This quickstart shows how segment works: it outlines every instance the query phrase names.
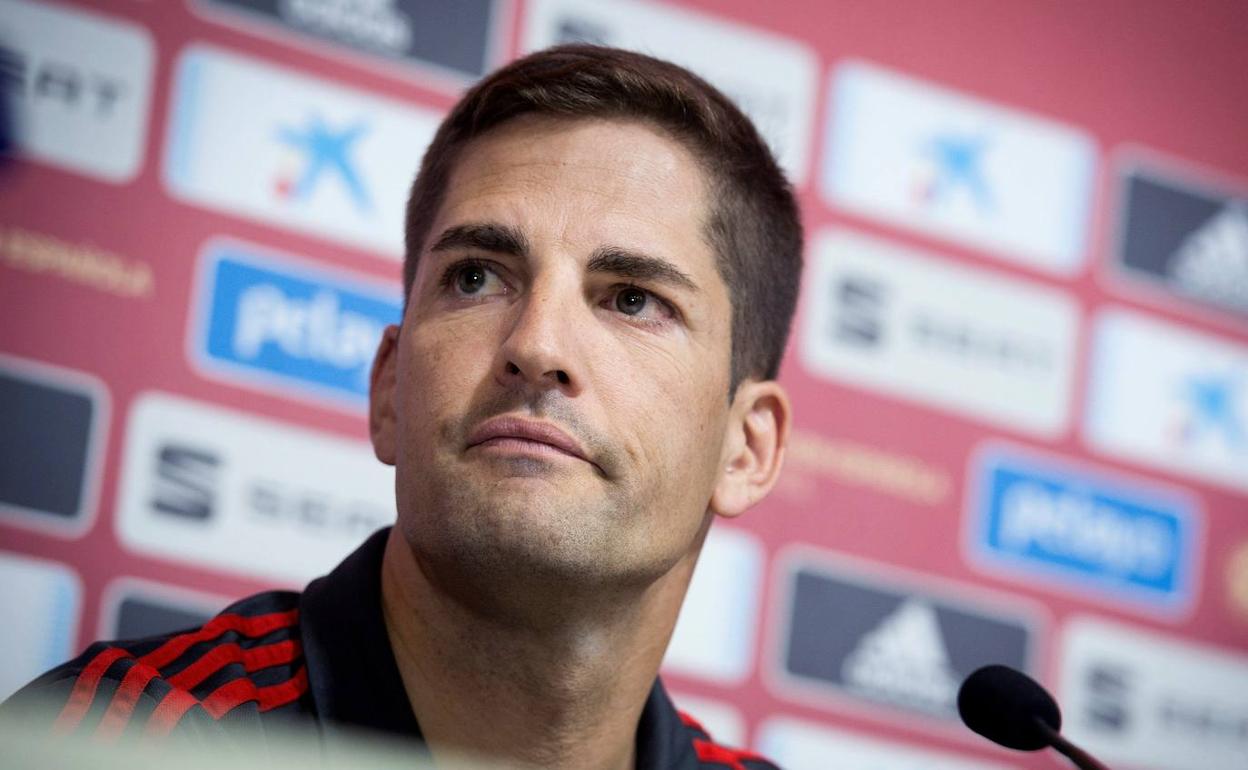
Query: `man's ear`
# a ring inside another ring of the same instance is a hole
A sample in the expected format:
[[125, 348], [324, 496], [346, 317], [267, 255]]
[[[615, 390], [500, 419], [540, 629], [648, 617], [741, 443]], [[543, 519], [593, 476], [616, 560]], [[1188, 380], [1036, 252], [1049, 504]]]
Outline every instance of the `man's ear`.
[[729, 517], [738, 516], [766, 496], [775, 484], [781, 470], [791, 422], [791, 407], [785, 390], [774, 380], [744, 382], [738, 386], [731, 408], [719, 477], [711, 498], [710, 507], [716, 514]]
[[369, 408], [369, 432], [376, 457], [385, 464], [394, 465], [396, 461], [396, 415], [394, 405], [398, 348], [399, 326], [391, 324], [385, 328], [373, 362], [370, 377]]

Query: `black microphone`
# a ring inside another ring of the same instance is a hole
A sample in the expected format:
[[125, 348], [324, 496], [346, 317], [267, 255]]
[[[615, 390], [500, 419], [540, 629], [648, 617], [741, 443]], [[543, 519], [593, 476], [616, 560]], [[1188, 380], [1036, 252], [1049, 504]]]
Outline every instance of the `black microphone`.
[[1053, 697], [1039, 684], [1023, 673], [1003, 665], [989, 665], [976, 670], [963, 681], [957, 697], [958, 711], [964, 723], [973, 731], [1002, 746], [1023, 751], [1036, 751], [1050, 746], [1068, 758], [1079, 770], [1110, 770], [1106, 766], [1061, 736], [1061, 713]]

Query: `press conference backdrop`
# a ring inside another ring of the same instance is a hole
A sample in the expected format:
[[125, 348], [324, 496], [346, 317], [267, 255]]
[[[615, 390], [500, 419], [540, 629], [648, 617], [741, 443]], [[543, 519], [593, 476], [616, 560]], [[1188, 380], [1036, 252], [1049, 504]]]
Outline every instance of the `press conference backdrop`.
[[994, 749], [959, 725], [953, 702], [959, 679], [987, 661], [1016, 665], [1052, 687], [1065, 707], [1068, 735], [1119, 768], [1244, 768], [1248, 754], [1248, 105], [1248, 11], [1240, 2], [797, 2], [596, 0], [0, 0], [0, 38], [9, 156], [0, 166], [0, 656], [0, 696], [99, 637], [130, 637], [194, 624], [238, 596], [275, 586], [301, 587], [394, 517], [393, 473], [372, 459], [364, 424], [368, 366], [383, 325], [399, 319], [402, 214], [407, 186], [437, 122], [466, 86], [509, 58], [562, 41], [585, 40], [635, 48], [687, 65], [732, 95], [758, 122], [797, 188], [810, 237], [801, 303], [782, 378], [793, 396], [797, 422], [780, 488], [753, 512], [713, 529], [664, 666], [674, 698], [726, 742], [760, 749], [790, 768], [1041, 768], [1048, 762]]

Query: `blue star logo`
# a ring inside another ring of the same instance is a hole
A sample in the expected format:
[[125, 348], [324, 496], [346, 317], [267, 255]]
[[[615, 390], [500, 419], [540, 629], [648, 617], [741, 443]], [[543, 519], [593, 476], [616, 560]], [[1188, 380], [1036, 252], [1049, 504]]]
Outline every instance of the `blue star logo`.
[[992, 207], [991, 195], [982, 168], [983, 158], [988, 142], [984, 137], [970, 137], [949, 134], [935, 137], [924, 146], [923, 153], [934, 162], [936, 169], [935, 177], [925, 192], [926, 199], [930, 202], [944, 197], [960, 187], [969, 193], [977, 208], [982, 211], [990, 211]]
[[339, 130], [332, 129], [319, 115], [312, 114], [301, 130], [283, 126], [277, 132], [278, 140], [300, 153], [305, 160], [302, 171], [293, 183], [279, 185], [279, 192], [293, 199], [302, 200], [311, 195], [324, 174], [335, 174], [345, 186], [357, 209], [364, 213], [372, 209], [370, 197], [353, 163], [351, 154], [354, 146], [369, 130], [361, 121]]
[[1210, 376], [1194, 377], [1188, 379], [1183, 386], [1183, 394], [1192, 412], [1187, 432], [1189, 440], [1193, 434], [1209, 431], [1219, 432], [1228, 445], [1234, 449], [1245, 448], [1248, 437], [1242, 420], [1236, 409], [1236, 393], [1238, 389], [1238, 378], [1227, 376], [1218, 377]]

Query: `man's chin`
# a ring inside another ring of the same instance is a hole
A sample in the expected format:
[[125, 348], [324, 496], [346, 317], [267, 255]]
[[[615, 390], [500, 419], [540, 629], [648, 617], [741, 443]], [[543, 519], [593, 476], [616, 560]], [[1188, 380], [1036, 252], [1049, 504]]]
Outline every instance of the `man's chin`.
[[527, 623], [538, 622], [542, 613], [555, 615], [578, 611], [576, 605], [590, 606], [599, 599], [639, 580], [626, 565], [628, 560], [618, 546], [625, 538], [611, 535], [600, 521], [570, 521], [576, 518], [547, 505], [531, 505], [514, 498], [510, 500], [491, 500], [485, 503], [489, 513], [478, 513], [472, 524], [450, 522], [425, 535], [417, 549], [443, 591], [456, 596], [461, 602], [498, 620], [510, 619]]

